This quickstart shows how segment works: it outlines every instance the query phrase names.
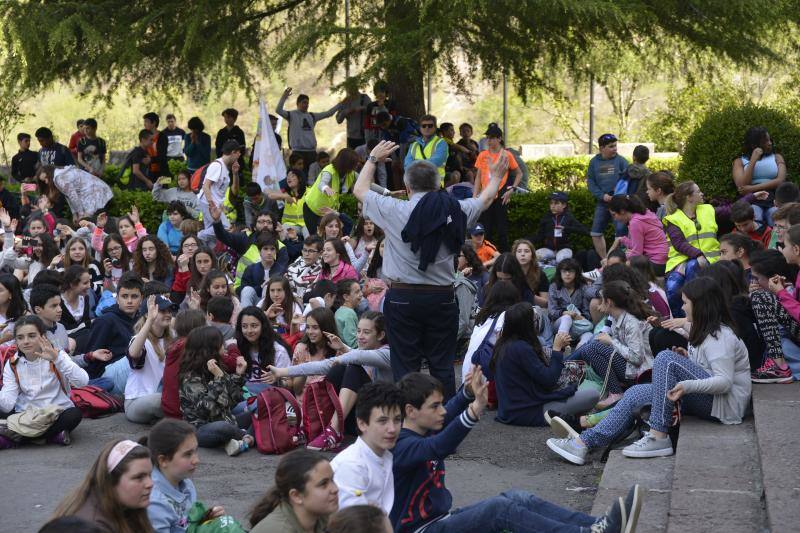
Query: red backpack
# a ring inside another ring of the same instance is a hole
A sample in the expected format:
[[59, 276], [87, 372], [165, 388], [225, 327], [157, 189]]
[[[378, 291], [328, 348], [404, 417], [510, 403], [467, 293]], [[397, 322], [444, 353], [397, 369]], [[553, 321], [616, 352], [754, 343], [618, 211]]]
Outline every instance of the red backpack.
[[329, 426], [334, 413], [338, 413], [338, 428], [333, 428], [343, 435], [344, 421], [343, 410], [334, 386], [326, 379], [306, 385], [303, 397], [303, 407], [305, 435], [309, 442], [318, 436]]
[[70, 394], [70, 398], [75, 405], [82, 413], [84, 417], [91, 418], [98, 418], [120, 412], [124, 411], [124, 406], [121, 400], [110, 394], [103, 389], [93, 385], [89, 385], [82, 387], [72, 388]]
[[[303, 416], [299, 404], [293, 395], [286, 389], [279, 387], [270, 387], [260, 392], [256, 398], [257, 407], [252, 416], [253, 427], [257, 449], [263, 454], [281, 454], [291, 450], [305, 442], [302, 433]], [[295, 418], [294, 422], [290, 422], [290, 415], [287, 410], [294, 410]]]
[[216, 161], [212, 161], [212, 162], [202, 166], [195, 170], [191, 177], [191, 189], [196, 193], [200, 192], [202, 188], [204, 180], [208, 170], [208, 167]]
[[[89, 418], [97, 418], [124, 411], [123, 403], [116, 397], [108, 393], [101, 388], [91, 385], [83, 387], [67, 388], [61, 375], [52, 361], [49, 368], [56, 376], [63, 391], [69, 396], [71, 401], [79, 408], [83, 416]], [[16, 347], [12, 345], [0, 349], [0, 359], [4, 365], [6, 360], [10, 360], [10, 367], [19, 385], [19, 377], [16, 366], [18, 358], [13, 357], [16, 353]]]

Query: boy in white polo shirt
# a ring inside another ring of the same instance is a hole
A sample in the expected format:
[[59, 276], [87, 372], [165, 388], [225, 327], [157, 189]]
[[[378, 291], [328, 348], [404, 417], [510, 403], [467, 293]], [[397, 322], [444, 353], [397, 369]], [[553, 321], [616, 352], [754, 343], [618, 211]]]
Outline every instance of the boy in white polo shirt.
[[355, 505], [371, 504], [379, 507], [388, 515], [393, 507], [394, 493], [393, 460], [390, 450], [394, 447], [400, 432], [402, 420], [403, 395], [395, 384], [377, 382], [365, 385], [359, 392], [359, 396], [355, 408], [356, 420], [360, 435], [356, 442], [337, 455], [331, 462], [334, 473], [334, 480], [339, 488], [339, 509]]

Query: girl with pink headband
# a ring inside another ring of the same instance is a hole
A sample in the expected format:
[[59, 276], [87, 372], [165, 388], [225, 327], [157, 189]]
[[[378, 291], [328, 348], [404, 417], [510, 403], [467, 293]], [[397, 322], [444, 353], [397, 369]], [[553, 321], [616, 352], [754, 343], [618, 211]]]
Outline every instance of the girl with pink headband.
[[153, 529], [147, 514], [147, 509], [153, 484], [151, 477], [152, 467], [150, 452], [146, 447], [130, 440], [116, 440], [105, 446], [80, 485], [61, 502], [54, 514], [54, 518], [74, 515], [89, 521], [103, 531], [110, 533], [152, 533]]

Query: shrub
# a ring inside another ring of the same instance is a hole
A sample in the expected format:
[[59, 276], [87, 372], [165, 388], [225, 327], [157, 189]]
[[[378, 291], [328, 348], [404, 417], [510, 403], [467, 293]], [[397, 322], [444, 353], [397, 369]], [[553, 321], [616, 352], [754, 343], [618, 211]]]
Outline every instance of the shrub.
[[736, 107], [731, 106], [715, 111], [711, 111], [687, 140], [680, 168], [680, 175], [683, 180], [693, 180], [698, 184], [708, 198], [720, 198], [733, 199], [738, 195], [732, 179], [732, 163], [735, 158], [741, 155], [742, 143], [746, 130], [754, 126], [765, 126], [772, 137], [776, 152], [782, 154], [786, 161], [788, 178], [800, 174], [800, 130], [786, 113], [766, 107], [748, 104]]
[[[586, 187], [586, 173], [591, 156], [585, 155], [583, 156], [560, 157], [552, 156], [526, 162], [530, 173], [528, 184], [529, 190], [559, 190], [570, 191], [580, 187]], [[676, 174], [680, 163], [680, 158], [653, 158], [646, 164], [652, 171], [663, 170], [669, 170]]]
[[[529, 238], [538, 232], [539, 221], [549, 210], [549, 198], [550, 190], [541, 189], [530, 193], [514, 194], [509, 207], [508, 221], [510, 242], [519, 238]], [[595, 199], [584, 186], [569, 191], [569, 209], [578, 220], [590, 228], [595, 207]], [[341, 210], [355, 220], [357, 216], [357, 201], [353, 195], [342, 195], [341, 200]], [[592, 249], [592, 244], [589, 236], [577, 236], [571, 239], [572, 245], [577, 249]], [[607, 239], [613, 239], [613, 226], [609, 225], [606, 234]]]

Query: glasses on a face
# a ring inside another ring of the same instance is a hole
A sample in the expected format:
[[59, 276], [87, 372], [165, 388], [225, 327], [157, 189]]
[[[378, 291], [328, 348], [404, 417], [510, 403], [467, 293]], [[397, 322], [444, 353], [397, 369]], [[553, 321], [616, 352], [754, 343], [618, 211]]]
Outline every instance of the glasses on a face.
[[113, 247], [109, 246], [107, 250], [109, 252], [114, 252], [121, 251], [122, 247], [121, 246], [117, 246]]
[[315, 249], [305, 249], [305, 248], [301, 250], [303, 254], [308, 254], [319, 253], [319, 251]]

